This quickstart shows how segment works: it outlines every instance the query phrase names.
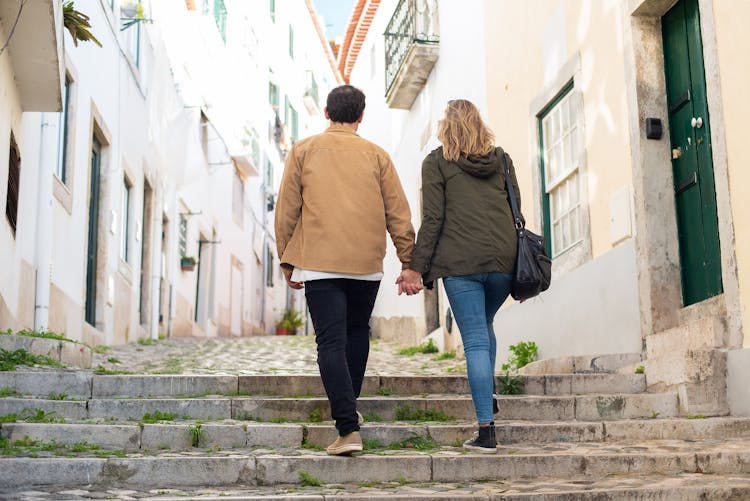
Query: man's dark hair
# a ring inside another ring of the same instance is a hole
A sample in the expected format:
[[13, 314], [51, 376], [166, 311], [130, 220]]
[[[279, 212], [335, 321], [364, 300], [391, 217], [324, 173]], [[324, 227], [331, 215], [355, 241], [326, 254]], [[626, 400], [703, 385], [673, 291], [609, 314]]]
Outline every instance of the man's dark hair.
[[365, 96], [363, 92], [354, 86], [348, 85], [343, 85], [333, 89], [328, 95], [327, 100], [327, 109], [329, 117], [332, 122], [343, 123], [356, 123], [361, 117], [365, 107]]

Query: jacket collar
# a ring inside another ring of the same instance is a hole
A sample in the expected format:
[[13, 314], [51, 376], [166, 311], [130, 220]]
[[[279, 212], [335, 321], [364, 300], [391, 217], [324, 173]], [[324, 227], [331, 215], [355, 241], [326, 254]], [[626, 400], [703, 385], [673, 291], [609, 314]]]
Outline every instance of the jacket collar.
[[326, 130], [326, 132], [340, 132], [358, 135], [356, 131], [347, 126], [331, 124]]

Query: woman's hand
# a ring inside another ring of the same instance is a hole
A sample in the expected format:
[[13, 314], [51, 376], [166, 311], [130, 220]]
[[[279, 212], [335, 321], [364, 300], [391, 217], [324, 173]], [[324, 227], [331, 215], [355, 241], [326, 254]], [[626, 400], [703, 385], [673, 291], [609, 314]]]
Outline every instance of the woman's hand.
[[398, 285], [398, 294], [401, 295], [405, 293], [408, 295], [413, 295], [419, 293], [423, 288], [421, 273], [408, 269], [407, 269], [402, 271], [396, 282]]

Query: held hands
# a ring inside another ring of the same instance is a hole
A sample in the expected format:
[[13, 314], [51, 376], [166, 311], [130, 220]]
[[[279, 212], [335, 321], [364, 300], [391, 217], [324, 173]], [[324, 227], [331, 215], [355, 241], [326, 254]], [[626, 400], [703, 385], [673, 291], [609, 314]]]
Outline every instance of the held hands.
[[398, 294], [401, 295], [405, 293], [408, 295], [413, 295], [418, 293], [423, 289], [422, 278], [421, 274], [413, 270], [407, 269], [401, 272], [400, 276], [396, 279], [396, 283], [398, 286]]

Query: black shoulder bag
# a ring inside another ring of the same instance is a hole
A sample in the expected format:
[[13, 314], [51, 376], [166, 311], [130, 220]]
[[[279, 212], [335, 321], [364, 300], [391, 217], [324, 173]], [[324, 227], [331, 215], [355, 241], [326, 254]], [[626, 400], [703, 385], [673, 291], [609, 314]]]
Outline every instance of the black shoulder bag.
[[517, 256], [511, 293], [512, 297], [516, 300], [524, 300], [536, 296], [549, 288], [551, 280], [551, 261], [546, 252], [543, 237], [525, 229], [525, 222], [520, 213], [505, 153], [502, 158], [506, 188], [513, 216], [515, 228], [517, 233]]

